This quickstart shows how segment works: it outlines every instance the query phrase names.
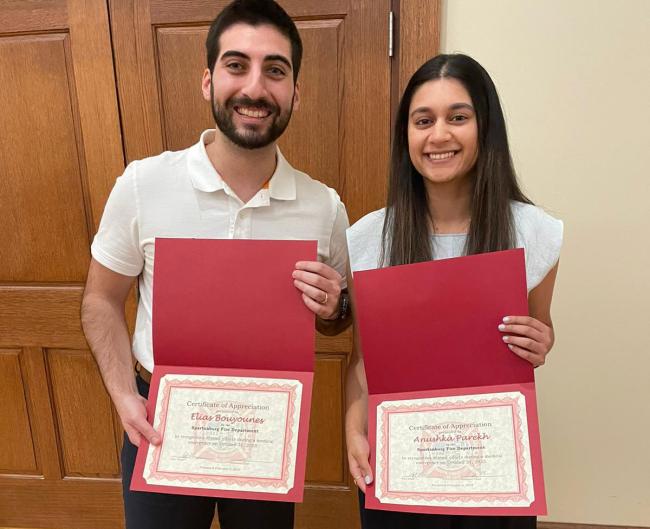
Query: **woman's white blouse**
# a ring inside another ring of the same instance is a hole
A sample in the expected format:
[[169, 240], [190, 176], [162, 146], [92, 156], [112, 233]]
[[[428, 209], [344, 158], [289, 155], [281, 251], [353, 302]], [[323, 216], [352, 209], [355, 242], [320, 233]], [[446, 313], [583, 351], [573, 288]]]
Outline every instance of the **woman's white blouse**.
[[[516, 246], [525, 248], [527, 289], [532, 291], [558, 262], [563, 235], [563, 223], [543, 211], [540, 207], [519, 202], [511, 202], [516, 234]], [[386, 209], [381, 209], [367, 214], [347, 230], [347, 238], [351, 272], [378, 268], [381, 248], [381, 237]], [[434, 259], [457, 257], [463, 254], [466, 238], [465, 234], [432, 235]]]

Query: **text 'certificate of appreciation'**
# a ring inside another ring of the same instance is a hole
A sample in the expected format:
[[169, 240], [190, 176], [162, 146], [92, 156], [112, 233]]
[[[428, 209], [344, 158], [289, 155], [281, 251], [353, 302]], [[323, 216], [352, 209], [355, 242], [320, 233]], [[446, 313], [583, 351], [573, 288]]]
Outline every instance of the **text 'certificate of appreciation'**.
[[528, 507], [534, 499], [525, 397], [520, 391], [436, 397], [382, 402], [377, 408], [376, 495], [379, 501], [407, 505], [456, 507], [461, 504], [465, 507]]
[[148, 484], [187, 486], [202, 488], [285, 494], [293, 487], [302, 391], [300, 380], [196, 375], [166, 375], [161, 378], [157, 398], [154, 428], [162, 434], [163, 442], [158, 446], [149, 446], [145, 465], [144, 478]]

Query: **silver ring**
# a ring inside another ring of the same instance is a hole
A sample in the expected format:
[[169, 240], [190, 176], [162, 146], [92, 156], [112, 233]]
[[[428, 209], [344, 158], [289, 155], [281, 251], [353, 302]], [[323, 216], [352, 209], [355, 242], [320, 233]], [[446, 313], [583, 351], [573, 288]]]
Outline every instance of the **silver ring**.
[[320, 302], [320, 304], [325, 305], [327, 303], [328, 299], [328, 294], [329, 293], [325, 292], [325, 296], [324, 300]]

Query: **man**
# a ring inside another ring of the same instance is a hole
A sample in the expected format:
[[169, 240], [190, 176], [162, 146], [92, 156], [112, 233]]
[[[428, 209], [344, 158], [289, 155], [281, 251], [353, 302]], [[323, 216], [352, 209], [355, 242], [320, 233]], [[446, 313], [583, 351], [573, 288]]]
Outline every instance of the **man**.
[[[201, 83], [204, 97], [211, 105], [217, 129], [203, 132], [198, 143], [183, 151], [166, 153], [130, 164], [114, 186], [92, 247], [92, 258], [82, 306], [82, 325], [125, 431], [125, 442], [122, 453], [123, 486], [127, 528], [209, 528], [216, 504], [213, 498], [134, 492], [128, 491], [137, 449], [142, 438], [159, 445], [161, 436], [147, 423], [145, 405], [153, 362], [151, 331], [154, 237], [292, 239], [318, 239], [319, 262], [298, 262], [292, 278], [307, 307], [315, 313], [320, 332], [336, 333], [347, 324], [344, 272], [346, 267], [345, 230], [348, 224], [344, 207], [335, 192], [292, 168], [277, 149], [276, 142], [287, 126], [293, 109], [299, 105], [298, 75], [302, 53], [301, 39], [291, 18], [273, 0], [237, 0], [225, 8], [213, 22], [206, 41], [208, 64]], [[219, 517], [222, 529], [266, 527], [293, 528], [293, 503], [217, 499]], [[124, 303], [136, 275], [140, 294], [132, 351], [124, 316]], [[131, 352], [138, 363], [138, 377], [134, 377]]]

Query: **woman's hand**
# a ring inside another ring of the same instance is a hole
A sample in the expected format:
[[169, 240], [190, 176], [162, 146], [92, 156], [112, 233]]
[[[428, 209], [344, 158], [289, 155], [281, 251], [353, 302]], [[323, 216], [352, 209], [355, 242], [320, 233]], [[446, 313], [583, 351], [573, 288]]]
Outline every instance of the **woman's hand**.
[[370, 449], [367, 437], [364, 433], [358, 432], [347, 432], [346, 437], [349, 469], [355, 483], [362, 492], [366, 493], [366, 486], [373, 482], [372, 473], [369, 462]]
[[550, 351], [554, 342], [554, 332], [552, 327], [535, 318], [528, 316], [507, 316], [503, 318], [503, 323], [498, 326], [499, 330], [504, 333], [503, 338], [512, 352], [531, 363], [535, 368], [544, 364], [546, 356]]

